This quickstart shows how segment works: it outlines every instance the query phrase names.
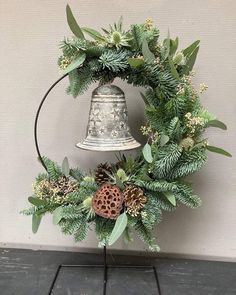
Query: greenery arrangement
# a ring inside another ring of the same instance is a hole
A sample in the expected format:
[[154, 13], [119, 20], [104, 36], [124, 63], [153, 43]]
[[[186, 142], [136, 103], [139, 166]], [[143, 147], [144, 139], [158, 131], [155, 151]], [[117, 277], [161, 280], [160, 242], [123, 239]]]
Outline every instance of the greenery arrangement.
[[[108, 29], [102, 29], [104, 33], [85, 27], [79, 27], [73, 15], [69, 6], [67, 6], [67, 17], [68, 23], [74, 35], [71, 39], [64, 39], [61, 44], [62, 54], [58, 62], [60, 68], [65, 73], [69, 73], [69, 85], [67, 92], [75, 97], [86, 91], [89, 85], [97, 81], [102, 84], [113, 81], [117, 77], [135, 86], [143, 86], [147, 91], [141, 94], [145, 104], [146, 125], [141, 127], [141, 132], [147, 139], [147, 143], [135, 158], [120, 155], [117, 163], [110, 164], [106, 163], [100, 164], [96, 169], [88, 174], [77, 168], [70, 168], [66, 157], [61, 166], [45, 157], [43, 158], [47, 168], [47, 173], [41, 174], [37, 177], [33, 187], [33, 194], [29, 199], [32, 207], [22, 212], [27, 215], [32, 215], [32, 221], [33, 232], [37, 232], [42, 216], [48, 212], [53, 214], [53, 223], [59, 225], [65, 234], [74, 235], [75, 241], [82, 241], [85, 237], [91, 226], [95, 227], [96, 234], [100, 245], [112, 245], [122, 234], [127, 241], [132, 241], [132, 230], [136, 231], [142, 240], [148, 245], [149, 249], [155, 251], [159, 249], [152, 233], [155, 224], [161, 221], [162, 211], [172, 211], [182, 204], [192, 208], [198, 207], [201, 202], [199, 197], [194, 194], [191, 184], [185, 180], [186, 176], [198, 171], [207, 161], [207, 151], [218, 153], [227, 156], [231, 156], [228, 152], [220, 148], [209, 145], [208, 140], [204, 136], [204, 131], [209, 127], [215, 127], [225, 130], [226, 126], [200, 104], [200, 94], [208, 88], [205, 84], [201, 84], [199, 90], [195, 89], [192, 80], [193, 74], [192, 70], [199, 50], [199, 40], [182, 50], [178, 50], [178, 38], [173, 39], [169, 36], [161, 42], [159, 38], [159, 30], [153, 26], [153, 21], [148, 19], [142, 24], [132, 25], [126, 32], [122, 26], [122, 18]], [[84, 38], [89, 35], [90, 39]]]

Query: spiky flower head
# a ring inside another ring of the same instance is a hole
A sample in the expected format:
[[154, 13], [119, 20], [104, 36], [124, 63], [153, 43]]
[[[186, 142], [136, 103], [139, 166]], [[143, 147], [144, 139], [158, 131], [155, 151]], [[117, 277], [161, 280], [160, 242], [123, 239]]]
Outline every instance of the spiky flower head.
[[116, 24], [115, 22], [113, 26], [110, 25], [110, 31], [104, 30], [107, 35], [107, 40], [108, 44], [115, 46], [117, 48], [124, 47], [128, 47], [130, 46], [129, 42], [133, 39], [132, 38], [128, 32], [123, 31], [122, 26], [122, 16]]
[[174, 64], [177, 65], [184, 65], [186, 61], [184, 54], [182, 52], [178, 52], [174, 55], [173, 60]]

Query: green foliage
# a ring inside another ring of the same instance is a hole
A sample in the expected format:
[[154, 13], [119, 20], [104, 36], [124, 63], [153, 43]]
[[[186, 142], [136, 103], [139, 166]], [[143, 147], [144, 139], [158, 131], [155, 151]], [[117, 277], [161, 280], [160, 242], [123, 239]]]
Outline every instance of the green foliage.
[[153, 161], [152, 153], [151, 148], [151, 146], [147, 143], [146, 143], [142, 151], [144, 158], [148, 163], [152, 163]]
[[130, 55], [128, 51], [121, 51], [107, 50], [109, 51], [105, 51], [99, 58], [99, 62], [101, 63], [103, 69], [107, 69], [113, 72], [117, 72], [124, 71], [128, 66], [128, 61], [127, 63], [128, 58]]
[[93, 78], [93, 73], [89, 65], [87, 65], [82, 68], [73, 70], [69, 73], [69, 77], [70, 85], [67, 89], [67, 93], [73, 95], [71, 96], [76, 97], [79, 95], [84, 93], [88, 88], [95, 80], [94, 76]]
[[85, 180], [80, 183], [79, 195], [81, 199], [85, 199], [86, 197], [91, 196], [95, 193], [98, 188], [97, 184], [93, 181], [85, 181]]
[[148, 122], [152, 129], [157, 131], [159, 133], [166, 133], [166, 123], [164, 118], [164, 114], [161, 108], [156, 108], [152, 106], [146, 106], [145, 109], [145, 115]]
[[158, 202], [158, 199], [156, 195], [152, 195], [151, 193], [146, 193], [147, 197], [147, 202], [144, 209], [141, 213], [142, 222], [145, 227], [149, 230], [153, 230], [155, 224], [160, 222], [162, 218], [162, 212]]
[[145, 94], [145, 98], [146, 102], [147, 103], [152, 106], [154, 107], [158, 107], [160, 103], [159, 99], [157, 98], [156, 93], [153, 89], [148, 89]]
[[128, 220], [127, 217], [126, 212], [123, 212], [117, 219], [114, 227], [109, 238], [108, 244], [111, 245], [115, 243], [117, 241], [124, 231], [127, 225]]
[[56, 163], [46, 157], [43, 157], [44, 164], [45, 164], [47, 169], [48, 175], [51, 180], [57, 181], [59, 178], [63, 176], [61, 169]]
[[166, 178], [172, 170], [173, 168], [176, 164], [179, 159], [180, 159], [182, 150], [181, 149], [178, 145], [173, 143], [165, 146], [157, 151], [157, 158], [153, 165], [153, 173], [155, 177], [155, 178], [159, 179]]
[[71, 169], [70, 170], [70, 176], [74, 178], [76, 180], [80, 182], [84, 177], [84, 173], [78, 168], [73, 168]]
[[176, 193], [175, 191], [175, 196], [177, 200], [186, 206], [193, 208], [199, 207], [201, 205], [201, 201], [199, 197], [193, 194], [193, 190], [190, 184], [184, 183], [185, 182], [182, 182], [178, 183], [178, 189]]
[[174, 117], [170, 122], [167, 128], [167, 133], [170, 139], [173, 141], [179, 142], [182, 136], [183, 131], [181, 126], [180, 121], [178, 117]]
[[138, 180], [135, 181], [135, 184], [140, 187], [146, 189], [147, 191], [160, 192], [172, 191], [177, 189], [177, 186], [175, 182], [169, 182], [165, 180], [159, 180], [147, 181], [143, 181], [138, 179]]
[[78, 242], [83, 240], [86, 238], [88, 231], [88, 226], [87, 221], [85, 216], [83, 216], [79, 219], [66, 219], [61, 221], [60, 224], [61, 228], [63, 233], [69, 235], [73, 235], [75, 240], [76, 241]]
[[212, 152], [220, 154], [228, 157], [232, 157], [232, 155], [228, 152], [221, 148], [213, 146], [208, 145], [206, 146], [207, 150], [208, 150]]
[[41, 222], [42, 216], [37, 214], [33, 214], [32, 217], [32, 231], [34, 234], [37, 233], [39, 227]]
[[88, 44], [87, 43], [85, 40], [83, 40], [75, 38], [70, 39], [68, 38], [64, 38], [64, 39], [60, 44], [60, 49], [62, 50], [63, 56], [65, 56], [70, 59], [75, 57], [80, 51], [85, 51], [87, 47]]
[[71, 235], [74, 235], [75, 241], [80, 241], [84, 240], [87, 235], [88, 229], [87, 215], [82, 213], [81, 207], [77, 206], [67, 205], [69, 206], [63, 207], [63, 211], [61, 213], [61, 217], [60, 226], [62, 230], [63, 233]]
[[71, 10], [70, 6], [67, 3], [66, 9], [67, 21], [69, 26], [71, 30], [74, 34], [74, 35], [80, 39], [84, 39], [84, 36], [82, 31], [75, 19]]
[[146, 39], [148, 46], [152, 52], [153, 51], [156, 49], [156, 45], [159, 37], [159, 31], [158, 29], [154, 27], [151, 29], [147, 29], [144, 24], [134, 24], [136, 25], [131, 25], [131, 36], [133, 37], [130, 43], [132, 48], [137, 52], [142, 52], [142, 50], [143, 40]]
[[167, 177], [167, 179], [174, 179], [186, 176], [195, 172], [201, 169], [202, 166], [206, 163], [207, 157], [205, 148], [197, 148], [199, 149], [194, 149], [188, 152], [184, 152], [177, 163], [170, 172]]
[[128, 221], [129, 224], [134, 228], [137, 233], [137, 234], [142, 241], [148, 245], [150, 251], [159, 251], [159, 248], [155, 241], [155, 239], [152, 234], [152, 231], [148, 229], [142, 221], [141, 219], [136, 220], [136, 219], [130, 217]]
[[106, 219], [101, 217], [97, 217], [96, 219], [95, 230], [98, 240], [101, 245], [105, 245], [108, 244], [109, 239], [113, 229], [115, 225], [115, 221], [110, 219]]

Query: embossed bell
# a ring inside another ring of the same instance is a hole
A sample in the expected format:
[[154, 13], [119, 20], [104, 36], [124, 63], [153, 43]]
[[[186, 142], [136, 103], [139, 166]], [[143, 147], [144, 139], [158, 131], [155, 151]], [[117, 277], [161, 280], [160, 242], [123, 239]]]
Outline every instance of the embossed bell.
[[83, 142], [76, 145], [78, 147], [82, 149], [97, 151], [117, 151], [134, 149], [140, 146], [140, 143], [135, 140], [131, 134], [128, 122], [128, 115], [124, 92], [118, 87], [114, 85], [103, 85], [98, 87], [93, 91], [87, 131], [87, 135]]

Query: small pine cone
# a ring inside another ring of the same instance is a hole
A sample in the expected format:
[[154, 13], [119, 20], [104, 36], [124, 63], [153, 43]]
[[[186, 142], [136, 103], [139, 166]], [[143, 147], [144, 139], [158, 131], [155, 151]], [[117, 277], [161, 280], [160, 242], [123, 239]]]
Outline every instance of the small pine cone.
[[124, 198], [124, 204], [127, 209], [127, 212], [132, 216], [136, 216], [138, 215], [140, 210], [144, 207], [147, 200], [147, 199], [142, 189], [138, 187], [133, 185], [128, 185], [123, 192]]
[[55, 183], [57, 189], [60, 194], [65, 195], [72, 192], [77, 191], [79, 187], [79, 184], [77, 182], [67, 179], [64, 177], [63, 177], [59, 179], [57, 183]]
[[95, 171], [95, 182], [99, 185], [101, 185], [109, 181], [110, 177], [108, 176], [107, 172], [111, 173], [112, 171], [111, 166], [109, 164], [105, 163], [102, 163], [98, 165], [96, 170]]

